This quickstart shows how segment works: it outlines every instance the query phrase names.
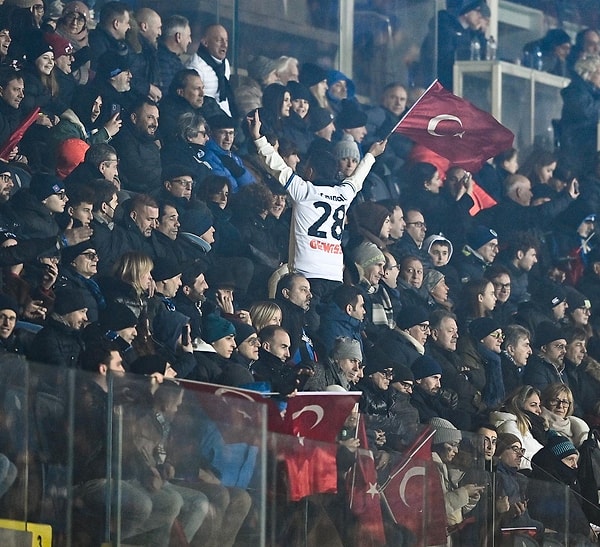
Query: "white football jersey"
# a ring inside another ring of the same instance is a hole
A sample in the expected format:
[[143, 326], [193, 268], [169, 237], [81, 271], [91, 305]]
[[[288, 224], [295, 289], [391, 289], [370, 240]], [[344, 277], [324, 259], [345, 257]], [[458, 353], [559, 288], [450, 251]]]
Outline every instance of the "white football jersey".
[[375, 160], [372, 154], [367, 153], [358, 165], [353, 175], [337, 186], [318, 186], [297, 176], [268, 142], [265, 137], [261, 137], [256, 143], [260, 156], [286, 190], [292, 202], [292, 221], [290, 243], [290, 268], [302, 274], [308, 279], [319, 278], [337, 281], [342, 281], [343, 269], [343, 255], [341, 243], [348, 208], [359, 191]]

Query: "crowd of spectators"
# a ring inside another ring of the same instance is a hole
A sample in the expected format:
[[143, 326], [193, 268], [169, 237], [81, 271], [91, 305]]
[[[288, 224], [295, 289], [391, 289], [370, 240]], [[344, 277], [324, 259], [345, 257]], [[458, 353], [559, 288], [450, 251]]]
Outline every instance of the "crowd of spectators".
[[[382, 484], [390, 470], [390, 456], [407, 449], [423, 424], [434, 427], [433, 458], [442, 480], [452, 545], [475, 545], [502, 526], [533, 529], [539, 540], [551, 530], [583, 543], [595, 541], [586, 506], [579, 496], [557, 508], [544, 490], [527, 488], [527, 476], [569, 486], [574, 496], [580, 494], [577, 470], [578, 451], [600, 419], [600, 251], [596, 234], [600, 181], [600, 157], [588, 152], [585, 169], [553, 151], [535, 150], [519, 165], [518, 150], [506, 150], [474, 175], [420, 148], [393, 130], [407, 110], [408, 92], [400, 81], [384, 87], [379, 105], [360, 104], [349, 76], [289, 57], [251, 59], [247, 80], [232, 84], [227, 30], [217, 23], [203, 28], [198, 50], [189, 52], [192, 36], [188, 19], [112, 1], [103, 4], [94, 22], [85, 3], [75, 0], [52, 10], [40, 0], [7, 0], [0, 8], [0, 355], [12, 367], [16, 355], [56, 370], [35, 388], [64, 407], [66, 370], [80, 368], [75, 405], [73, 486], [80, 505], [100, 515], [106, 499], [107, 410], [113, 397], [125, 409], [121, 538], [146, 545], [167, 545], [176, 520], [182, 541], [194, 545], [233, 545], [240, 530], [253, 521], [252, 482], [256, 466], [256, 447], [225, 457], [223, 431], [206, 415], [199, 415], [173, 378], [273, 392], [280, 409], [299, 391], [362, 391], [359, 405]], [[352, 517], [322, 500], [304, 522], [310, 536], [326, 519], [341, 544], [352, 544]], [[22, 456], [6, 419], [0, 466], [0, 495], [4, 495], [21, 471]], [[347, 432], [339, 438], [338, 470], [342, 476], [361, 443]], [[484, 2], [469, 2], [460, 13], [468, 22], [490, 15]], [[4, 398], [24, 379], [18, 366], [0, 382]], [[398, 544], [415, 541], [399, 522], [389, 533]], [[580, 86], [600, 73], [600, 58], [580, 73]], [[12, 138], [32, 111], [34, 120], [20, 141]], [[498, 498], [490, 499], [488, 472], [496, 471]], [[481, 525], [494, 512], [500, 524], [491, 531]], [[92, 544], [100, 535], [93, 522], [85, 529]], [[289, 532], [284, 518], [276, 533], [284, 543]], [[486, 471], [467, 457], [469, 451], [482, 457]], [[475, 193], [475, 185], [489, 197], [486, 207]], [[481, 441], [466, 443], [461, 430]], [[139, 387], [133, 391], [127, 379], [136, 377]]]

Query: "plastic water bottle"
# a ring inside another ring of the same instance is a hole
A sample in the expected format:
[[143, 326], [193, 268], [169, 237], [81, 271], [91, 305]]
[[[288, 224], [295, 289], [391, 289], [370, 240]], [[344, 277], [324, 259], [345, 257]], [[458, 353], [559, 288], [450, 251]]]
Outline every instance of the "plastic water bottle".
[[543, 65], [542, 52], [540, 47], [536, 46], [534, 49], [533, 54], [533, 64], [532, 68], [536, 69], [541, 71], [543, 69]]
[[481, 45], [477, 37], [474, 37], [471, 42], [470, 49], [470, 60], [473, 61], [480, 61], [481, 59]]
[[491, 61], [492, 61], [496, 60], [497, 52], [497, 43], [493, 36], [491, 36], [487, 39], [486, 48], [486, 60]]

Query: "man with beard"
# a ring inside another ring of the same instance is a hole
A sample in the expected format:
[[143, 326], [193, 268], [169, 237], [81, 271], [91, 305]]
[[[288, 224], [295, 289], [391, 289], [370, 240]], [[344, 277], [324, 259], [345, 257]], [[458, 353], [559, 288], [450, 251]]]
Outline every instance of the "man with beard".
[[10, 201], [11, 195], [14, 185], [13, 173], [7, 164], [3, 164], [3, 167], [0, 167], [0, 227], [5, 230], [10, 231], [16, 231], [18, 227], [18, 222], [12, 209]]
[[130, 68], [130, 62], [128, 56], [120, 55], [111, 51], [108, 51], [99, 58], [96, 77], [89, 87], [95, 93], [102, 98], [102, 110], [100, 116], [99, 123], [103, 124], [109, 120], [116, 113], [120, 113], [121, 119], [125, 119], [129, 113], [136, 96], [131, 91], [131, 80], [132, 76]]
[[64, 367], [73, 368], [77, 366], [79, 355], [84, 348], [81, 332], [87, 322], [87, 306], [85, 293], [79, 289], [59, 288], [56, 292], [56, 299], [53, 311], [42, 330], [36, 334], [27, 357], [34, 361]]
[[564, 334], [561, 329], [550, 322], [541, 322], [535, 332], [535, 346], [537, 351], [529, 359], [523, 375], [523, 383], [531, 385], [541, 391], [548, 385], [552, 383], [563, 383], [569, 386], [569, 378], [565, 371], [565, 366], [564, 359], [566, 354], [567, 342]]
[[159, 121], [159, 111], [157, 105], [146, 98], [135, 103], [130, 114], [125, 120], [120, 132], [116, 136], [113, 143], [118, 155], [122, 159], [121, 170], [122, 180], [124, 188], [136, 192], [149, 193], [161, 185], [161, 170], [160, 151], [157, 145], [157, 132]]
[[311, 340], [305, 331], [306, 313], [310, 308], [312, 297], [310, 282], [304, 275], [297, 273], [291, 273], [283, 276], [277, 284], [276, 297], [276, 302], [282, 310], [282, 326], [289, 334], [291, 342], [289, 349], [292, 361], [296, 363], [317, 361], [317, 357]]
[[427, 355], [423, 355], [411, 364], [410, 368], [415, 378], [415, 383], [410, 402], [416, 408], [419, 413], [419, 421], [423, 424], [428, 424], [431, 418], [437, 417], [446, 419], [453, 424], [457, 416], [455, 411], [456, 405], [456, 394], [454, 393], [454, 398], [446, 396], [451, 392], [442, 390], [442, 368], [438, 362]]
[[[21, 121], [22, 115], [20, 108], [21, 103], [24, 98], [24, 81], [21, 73], [12, 68], [4, 68], [0, 74], [0, 143], [5, 143], [9, 137], [15, 130]], [[18, 161], [18, 156], [13, 159]]]
[[182, 313], [190, 318], [191, 335], [193, 340], [202, 337], [201, 327], [202, 315], [202, 304], [206, 301], [205, 292], [209, 288], [206, 281], [204, 268], [200, 262], [193, 262], [184, 266], [181, 278], [181, 286], [174, 299], [178, 310]]
[[284, 328], [274, 325], [270, 325], [263, 328], [259, 334], [261, 345], [259, 349], [259, 359], [251, 365], [251, 372], [257, 382], [270, 382], [271, 390], [285, 397], [298, 389], [302, 389], [308, 377], [312, 375], [312, 369], [290, 366], [287, 362], [290, 357], [290, 336]]

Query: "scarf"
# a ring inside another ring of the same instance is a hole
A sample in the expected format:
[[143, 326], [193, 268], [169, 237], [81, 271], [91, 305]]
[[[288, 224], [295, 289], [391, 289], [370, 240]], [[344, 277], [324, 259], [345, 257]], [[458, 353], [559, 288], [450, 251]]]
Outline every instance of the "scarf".
[[530, 430], [534, 439], [544, 446], [547, 444], [547, 434], [546, 423], [543, 417], [533, 413], [527, 410], [523, 410], [524, 414], [526, 415], [529, 420], [531, 424]]
[[235, 102], [233, 92], [229, 81], [225, 76], [225, 60], [219, 62], [213, 58], [204, 44], [200, 44], [197, 51], [197, 55], [206, 62], [208, 66], [212, 68], [216, 75], [218, 80], [219, 102], [228, 101], [229, 106], [232, 118], [236, 119], [238, 116], [235, 106]]
[[478, 350], [480, 354], [485, 360], [484, 367], [486, 375], [486, 383], [483, 394], [483, 400], [488, 407], [498, 407], [505, 398], [505, 391], [502, 373], [501, 361], [499, 355], [485, 347], [480, 341], [478, 344]]
[[106, 302], [98, 284], [95, 280], [91, 278], [87, 278], [83, 276], [77, 271], [73, 270], [74, 276], [75, 277], [82, 281], [93, 296], [97, 303], [99, 310], [103, 310], [106, 306]]

